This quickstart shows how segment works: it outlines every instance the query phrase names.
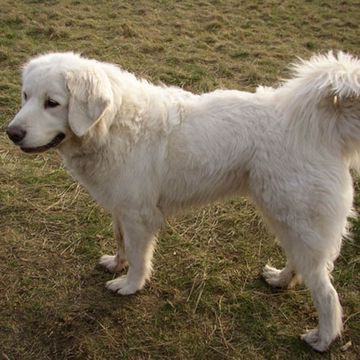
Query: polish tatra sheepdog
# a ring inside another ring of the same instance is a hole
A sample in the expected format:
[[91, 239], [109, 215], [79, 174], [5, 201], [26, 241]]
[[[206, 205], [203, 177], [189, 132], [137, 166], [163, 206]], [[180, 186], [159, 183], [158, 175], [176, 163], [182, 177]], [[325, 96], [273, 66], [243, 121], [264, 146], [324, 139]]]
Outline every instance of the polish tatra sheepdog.
[[342, 239], [347, 232], [347, 219], [351, 214], [354, 191], [350, 168], [358, 162], [360, 149], [360, 61], [348, 53], [329, 54], [314, 56], [308, 61], [299, 61], [293, 67], [293, 77], [276, 88], [259, 87], [255, 93], [223, 90], [197, 95], [175, 87], [157, 86], [142, 80], [114, 65], [85, 58], [73, 53], [52, 53], [33, 58], [23, 67], [22, 107], [6, 130], [9, 138], [25, 152], [35, 154], [55, 147], [61, 155], [67, 168], [98, 202], [112, 213], [118, 249], [115, 256], [103, 255], [99, 263], [112, 272], [119, 272], [128, 266], [127, 274], [107, 282], [106, 287], [121, 295], [132, 294], [141, 289], [150, 277], [155, 235], [167, 216], [184, 207], [203, 204], [234, 194], [249, 196], [262, 212], [278, 239], [287, 257], [286, 266], [280, 270], [266, 265], [262, 275], [271, 286], [286, 288], [294, 278], [302, 279], [310, 291], [319, 316], [319, 326], [301, 337], [316, 350], [325, 351], [342, 330], [342, 311], [337, 293], [332, 284], [330, 274], [341, 247]]

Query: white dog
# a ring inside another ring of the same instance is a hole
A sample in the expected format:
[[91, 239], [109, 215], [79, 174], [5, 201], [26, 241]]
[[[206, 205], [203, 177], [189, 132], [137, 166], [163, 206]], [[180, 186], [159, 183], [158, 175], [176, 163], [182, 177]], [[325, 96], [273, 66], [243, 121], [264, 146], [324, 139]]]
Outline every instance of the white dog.
[[111, 211], [118, 248], [116, 256], [103, 255], [99, 263], [116, 273], [129, 264], [128, 274], [107, 282], [108, 288], [122, 295], [132, 294], [141, 289], [150, 275], [155, 235], [167, 215], [185, 206], [202, 204], [233, 194], [247, 195], [257, 204], [277, 236], [287, 256], [287, 264], [281, 271], [266, 265], [263, 275], [269, 285], [286, 288], [296, 274], [301, 277], [310, 290], [319, 315], [319, 326], [303, 335], [303, 339], [318, 351], [325, 351], [342, 330], [342, 312], [337, 293], [331, 283], [329, 274], [339, 253], [342, 239], [347, 230], [347, 217], [352, 213], [353, 189], [350, 167], [358, 157], [360, 146], [360, 61], [347, 54], [317, 56], [294, 65], [294, 77], [276, 89], [260, 87], [255, 93], [235, 91], [217, 91], [201, 95], [195, 95], [177, 88], [152, 85], [113, 65], [84, 58], [72, 53], [53, 53], [34, 58], [25, 65], [23, 72], [22, 107], [7, 129], [8, 137], [26, 152], [34, 153], [56, 147], [73, 176], [81, 182], [98, 202]]

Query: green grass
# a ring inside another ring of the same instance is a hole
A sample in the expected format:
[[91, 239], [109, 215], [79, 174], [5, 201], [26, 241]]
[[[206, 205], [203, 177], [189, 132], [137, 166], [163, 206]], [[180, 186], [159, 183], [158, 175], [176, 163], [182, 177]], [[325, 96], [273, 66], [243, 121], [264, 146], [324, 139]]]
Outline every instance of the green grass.
[[[345, 243], [334, 273], [334, 281], [344, 308], [345, 329], [343, 335], [326, 354], [316, 354], [298, 339], [300, 333], [316, 325], [316, 315], [308, 290], [301, 288], [289, 291], [277, 291], [270, 288], [260, 279], [261, 268], [269, 261], [279, 267], [285, 262], [282, 253], [250, 203], [242, 199], [231, 200], [186, 213], [169, 221], [159, 234], [152, 282], [138, 295], [127, 297], [115, 296], [104, 288], [104, 282], [113, 277], [96, 266], [99, 255], [115, 251], [110, 218], [64, 170], [55, 152], [36, 156], [23, 155], [0, 133], [0, 358], [15, 360], [20, 359], [251, 359], [358, 359], [360, 352], [360, 244], [360, 221], [353, 221], [354, 240]], [[34, 54], [57, 50], [73, 50], [100, 60], [114, 62], [148, 80], [181, 86], [197, 93], [219, 88], [253, 89], [259, 84], [271, 85], [287, 75], [287, 65], [298, 56], [307, 57], [313, 52], [342, 49], [358, 55], [360, 14], [357, 1], [248, 1], [222, 0], [178, 1], [21, 1], [0, 0], [0, 126], [4, 127], [16, 112], [20, 101], [20, 65]], [[340, 348], [350, 341], [353, 345], [345, 352]]]

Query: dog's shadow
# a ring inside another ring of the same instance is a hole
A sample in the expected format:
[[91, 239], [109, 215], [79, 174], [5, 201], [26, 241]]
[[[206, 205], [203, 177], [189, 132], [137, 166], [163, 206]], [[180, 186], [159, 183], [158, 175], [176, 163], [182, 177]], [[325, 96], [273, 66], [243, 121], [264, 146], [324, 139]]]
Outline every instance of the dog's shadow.
[[86, 357], [90, 355], [90, 350], [97, 338], [103, 339], [97, 343], [103, 343], [105, 348], [123, 348], [124, 338], [126, 334], [126, 330], [129, 326], [128, 321], [133, 306], [139, 306], [139, 295], [121, 296], [113, 293], [105, 288], [104, 283], [114, 277], [97, 264], [89, 271], [79, 276], [79, 286], [68, 289], [67, 296], [62, 298], [58, 303], [43, 308], [39, 311], [37, 323], [40, 330], [49, 327], [46, 336], [42, 336], [43, 345], [50, 350], [54, 359], [78, 358], [80, 353]]
[[[176, 347], [176, 327], [183, 328], [187, 324], [187, 331], [194, 331], [194, 337], [203, 327], [201, 315], [192, 315], [190, 319], [186, 319], [189, 309], [189, 305], [185, 299], [183, 303], [176, 301], [176, 292], [185, 292], [189, 290], [158, 287], [155, 280], [154, 285], [147, 285], [145, 289], [134, 295], [126, 296], [120, 296], [105, 288], [104, 283], [118, 275], [110, 274], [97, 264], [89, 271], [81, 275], [79, 279], [79, 286], [68, 292], [64, 302], [63, 299], [50, 314], [48, 309], [40, 316], [45, 326], [50, 323], [51, 329], [44, 338], [44, 346], [51, 349], [54, 359], [68, 358], [80, 352], [84, 355], [89, 352], [94, 343], [97, 352], [102, 347], [105, 355], [105, 349], [117, 350], [119, 354], [131, 354], [136, 358], [143, 355], [143, 349], [152, 349], [156, 351], [164, 347], [164, 340], [160, 333], [174, 333], [172, 346]], [[299, 335], [270, 334], [270, 337], [261, 337], [262, 331], [253, 334], [253, 328], [242, 324], [239, 317], [239, 323], [234, 322], [229, 332], [237, 333], [230, 347], [222, 343], [221, 352], [231, 358], [236, 354], [242, 353], [240, 347], [244, 344], [258, 350], [258, 354], [268, 358], [272, 358], [271, 354], [275, 354], [274, 345], [272, 338], [276, 340], [276, 349], [281, 349], [280, 353], [297, 353], [302, 358], [315, 358], [322, 355], [316, 353], [300, 340]], [[256, 329], [264, 329], [270, 325], [268, 316], [260, 317], [250, 313], [247, 320], [256, 324]], [[204, 351], [211, 354], [215, 345], [219, 349], [218, 339], [212, 339], [212, 335], [207, 333], [202, 340]], [[240, 297], [233, 301], [234, 312], [244, 308], [258, 306], [249, 304], [249, 300]], [[261, 287], [270, 294], [281, 291], [271, 289], [259, 278], [255, 287]], [[153, 330], [161, 324], [158, 339]], [[152, 336], [145, 335], [147, 329], [152, 329]], [[187, 351], [191, 353], [193, 345], [189, 343]], [[202, 311], [209, 313], [210, 308]], [[178, 345], [185, 347], [183, 343]], [[167, 352], [165, 348], [161, 351]]]

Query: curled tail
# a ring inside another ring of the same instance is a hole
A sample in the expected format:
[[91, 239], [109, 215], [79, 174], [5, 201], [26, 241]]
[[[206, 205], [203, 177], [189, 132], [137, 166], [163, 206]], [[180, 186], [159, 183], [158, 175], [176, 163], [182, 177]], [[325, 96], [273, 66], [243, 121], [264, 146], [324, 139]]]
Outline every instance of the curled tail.
[[306, 61], [301, 59], [296, 63], [292, 65], [293, 78], [288, 80], [278, 89], [277, 108], [288, 120], [296, 135], [301, 138], [306, 137], [315, 141], [328, 142], [333, 142], [337, 140], [346, 151], [360, 149], [360, 62], [359, 58], [343, 52], [335, 54], [331, 51], [324, 55], [316, 55]]

